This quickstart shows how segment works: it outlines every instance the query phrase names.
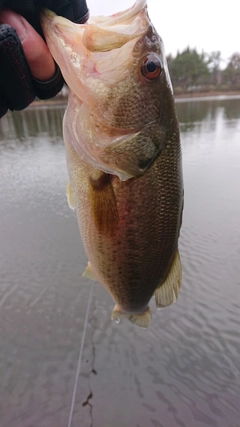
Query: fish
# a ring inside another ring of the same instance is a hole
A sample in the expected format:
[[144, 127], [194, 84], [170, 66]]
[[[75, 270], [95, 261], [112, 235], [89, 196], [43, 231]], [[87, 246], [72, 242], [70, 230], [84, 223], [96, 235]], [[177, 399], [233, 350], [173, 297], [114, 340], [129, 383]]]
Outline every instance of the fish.
[[46, 41], [52, 55], [58, 65], [69, 88], [68, 104], [63, 121], [63, 131], [69, 180], [66, 192], [69, 206], [76, 211], [80, 233], [88, 261], [83, 277], [98, 281], [105, 287], [116, 303], [111, 316], [117, 324], [124, 317], [134, 324], [146, 329], [151, 320], [150, 300], [154, 295], [157, 309], [165, 308], [177, 300], [180, 290], [182, 270], [178, 246], [183, 210], [183, 186], [180, 135], [172, 87], [162, 40], [151, 22], [145, 0], [137, 0], [131, 8], [109, 16], [91, 16], [86, 24], [78, 25], [45, 9], [41, 16], [41, 22]]

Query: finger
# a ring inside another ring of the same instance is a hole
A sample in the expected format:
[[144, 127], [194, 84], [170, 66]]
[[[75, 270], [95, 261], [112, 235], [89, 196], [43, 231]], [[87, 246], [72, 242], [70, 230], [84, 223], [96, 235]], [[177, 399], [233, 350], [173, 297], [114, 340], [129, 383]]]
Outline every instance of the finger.
[[8, 109], [15, 110], [20, 110], [26, 108], [34, 99], [36, 95], [32, 79], [30, 72], [21, 43], [15, 29], [7, 24], [1, 24], [0, 27], [0, 116], [4, 115]]
[[55, 71], [55, 64], [52, 57], [46, 44], [42, 38], [26, 20], [20, 15], [8, 9], [5, 9], [0, 12], [0, 24], [5, 23], [9, 24], [11, 27], [15, 28], [21, 43], [32, 74], [35, 78], [42, 81], [51, 79], [54, 75]]

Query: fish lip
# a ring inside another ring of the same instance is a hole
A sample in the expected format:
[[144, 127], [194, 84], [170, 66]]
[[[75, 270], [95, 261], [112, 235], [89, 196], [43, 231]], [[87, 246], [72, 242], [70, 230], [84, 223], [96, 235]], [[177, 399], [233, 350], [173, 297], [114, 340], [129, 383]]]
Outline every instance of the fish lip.
[[46, 23], [50, 24], [52, 21], [57, 15], [51, 10], [47, 8], [43, 8], [40, 13], [40, 21], [41, 25], [46, 25]]
[[82, 29], [88, 25], [88, 22], [82, 23], [81, 25], [77, 23], [73, 22], [62, 16], [58, 15], [54, 12], [51, 10], [47, 8], [43, 8], [40, 13], [40, 22], [42, 27], [51, 27], [51, 31], [57, 35], [61, 34], [62, 36], [62, 28], [70, 28], [74, 26], [78, 29]]
[[110, 29], [116, 25], [120, 25], [125, 23], [125, 21], [134, 20], [137, 15], [144, 11], [142, 19], [145, 29], [141, 28], [138, 34], [132, 34], [132, 39], [139, 38], [143, 36], [148, 26], [148, 19], [147, 4], [146, 0], [137, 0], [132, 7], [122, 11], [121, 13], [108, 16], [100, 18], [106, 18], [100, 22], [96, 21], [88, 15], [84, 22], [79, 23], [75, 23], [61, 16], [59, 16], [54, 12], [47, 8], [42, 8], [40, 15], [40, 22], [42, 27], [51, 27], [51, 31], [53, 31], [57, 36], [60, 35], [65, 39], [63, 29], [70, 27], [72, 28], [75, 24], [78, 29], [81, 28], [81, 31], [89, 25], [93, 24], [95, 26], [101, 28]]
[[50, 27], [51, 28], [52, 28], [54, 34], [60, 33], [59, 32], [58, 27], [54, 22], [54, 26], [53, 23], [58, 17], [58, 15], [51, 10], [47, 8], [43, 8], [40, 13], [40, 23], [44, 33], [45, 38], [45, 28], [48, 32]]
[[134, 4], [130, 7], [126, 9], [116, 13], [106, 16], [98, 16], [97, 19], [101, 18], [101, 21], [95, 22], [93, 17], [90, 16], [89, 22], [90, 24], [95, 23], [100, 26], [110, 25], [111, 26], [113, 25], [120, 24], [127, 19], [127, 20], [131, 19], [136, 15], [142, 10], [147, 8], [147, 1], [145, 0], [136, 0]]

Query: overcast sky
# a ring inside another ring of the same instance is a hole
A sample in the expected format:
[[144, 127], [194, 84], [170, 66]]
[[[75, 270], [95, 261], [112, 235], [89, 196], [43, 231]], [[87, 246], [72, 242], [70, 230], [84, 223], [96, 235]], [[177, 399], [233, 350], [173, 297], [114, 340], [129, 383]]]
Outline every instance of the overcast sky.
[[[196, 48], [199, 53], [203, 50], [208, 53], [215, 51], [220, 50], [222, 54], [222, 58], [226, 60], [230, 55], [236, 51], [240, 52], [240, 0], [202, 0], [198, 2], [187, 0], [148, 0], [149, 15], [157, 30], [163, 39], [166, 53], [175, 55], [178, 49], [181, 51], [189, 45], [192, 48]], [[107, 15], [125, 9], [133, 4], [135, 0], [87, 0], [91, 15]]]

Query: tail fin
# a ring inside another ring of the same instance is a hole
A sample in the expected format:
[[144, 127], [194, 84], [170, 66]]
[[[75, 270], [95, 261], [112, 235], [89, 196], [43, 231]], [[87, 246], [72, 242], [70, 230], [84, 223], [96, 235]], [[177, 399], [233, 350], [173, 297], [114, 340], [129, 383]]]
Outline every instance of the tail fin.
[[127, 318], [130, 322], [138, 326], [143, 328], [147, 328], [149, 326], [151, 319], [151, 312], [149, 308], [144, 312], [142, 313], [125, 313], [121, 311], [118, 305], [116, 305], [112, 313], [111, 319], [115, 321], [116, 323], [120, 323], [121, 318], [123, 317]]

